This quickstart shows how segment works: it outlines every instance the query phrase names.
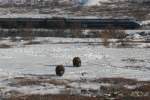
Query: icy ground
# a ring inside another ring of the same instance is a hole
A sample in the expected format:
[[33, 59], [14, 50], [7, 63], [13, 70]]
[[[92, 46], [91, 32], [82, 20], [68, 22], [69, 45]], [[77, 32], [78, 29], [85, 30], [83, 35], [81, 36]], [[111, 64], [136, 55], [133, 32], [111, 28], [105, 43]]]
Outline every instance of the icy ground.
[[[12, 90], [16, 90], [25, 93], [58, 93], [58, 90], [64, 88], [63, 86], [45, 85], [49, 87], [39, 86], [25, 86], [17, 88], [17, 86], [8, 86], [9, 80], [15, 77], [23, 77], [27, 75], [51, 75], [53, 79], [74, 81], [79, 80], [86, 80], [102, 78], [109, 77], [116, 77], [131, 78], [141, 80], [150, 80], [150, 48], [106, 48], [101, 45], [94, 45], [90, 43], [96, 43], [100, 42], [99, 39], [88, 39], [56, 38], [40, 38], [36, 40], [43, 42], [40, 44], [34, 45], [20, 46], [22, 42], [19, 42], [19, 46], [7, 49], [0, 49], [0, 89], [2, 92]], [[86, 84], [81, 84], [74, 82], [69, 84], [74, 87], [91, 88], [99, 88], [99, 85], [97, 83], [91, 84], [92, 83]], [[55, 76], [55, 66], [61, 64], [65, 65], [65, 73], [63, 77], [59, 77]], [[72, 59], [77, 56], [80, 57], [82, 61], [82, 67], [78, 68], [74, 68], [72, 65]]]

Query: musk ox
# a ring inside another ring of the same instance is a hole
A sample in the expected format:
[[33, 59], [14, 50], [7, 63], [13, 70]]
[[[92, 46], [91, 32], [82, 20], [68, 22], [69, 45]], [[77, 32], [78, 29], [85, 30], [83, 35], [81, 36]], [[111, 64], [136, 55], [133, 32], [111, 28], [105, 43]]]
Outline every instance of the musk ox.
[[78, 57], [74, 57], [73, 60], [73, 66], [76, 67], [80, 67], [81, 65], [81, 59]]
[[55, 71], [57, 76], [63, 76], [63, 75], [65, 71], [65, 69], [63, 65], [57, 65]]

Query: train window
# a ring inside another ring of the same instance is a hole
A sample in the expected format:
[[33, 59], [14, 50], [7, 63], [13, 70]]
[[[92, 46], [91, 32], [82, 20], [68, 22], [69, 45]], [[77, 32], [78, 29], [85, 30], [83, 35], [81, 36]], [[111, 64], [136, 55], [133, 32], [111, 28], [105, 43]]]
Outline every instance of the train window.
[[83, 29], [84, 28], [87, 28], [87, 24], [82, 24]]

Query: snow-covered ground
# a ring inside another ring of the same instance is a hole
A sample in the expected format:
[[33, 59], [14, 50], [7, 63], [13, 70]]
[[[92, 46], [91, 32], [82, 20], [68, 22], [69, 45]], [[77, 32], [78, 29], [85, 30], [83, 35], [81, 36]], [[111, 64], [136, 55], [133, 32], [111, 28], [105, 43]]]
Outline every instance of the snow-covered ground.
[[100, 5], [100, 2], [109, 2], [111, 0], [86, 0], [88, 1], [84, 4], [87, 6]]
[[[41, 44], [34, 45], [30, 45], [23, 47], [15, 47], [7, 49], [0, 49], [0, 89], [5, 89], [2, 91], [16, 90], [21, 91], [24, 93], [37, 93], [58, 93], [58, 90], [65, 88], [61, 86], [46, 85], [47, 89], [43, 86], [39, 87], [39, 86], [27, 86], [19, 88], [11, 86], [8, 86], [9, 80], [15, 77], [23, 77], [27, 75], [52, 75], [54, 79], [69, 80], [73, 81], [78, 80], [84, 80], [97, 79], [107, 77], [116, 77], [131, 78], [141, 80], [150, 80], [150, 48], [106, 48], [101, 45], [93, 45], [87, 42], [100, 42], [100, 39], [83, 39], [75, 38], [77, 39], [67, 38], [38, 38], [37, 41], [46, 41]], [[82, 84], [84, 85], [74, 82], [69, 84], [72, 86], [86, 88], [99, 88], [99, 85], [97, 83], [93, 84], [89, 83]], [[60, 64], [65, 65], [65, 72], [64, 76], [60, 77], [55, 76], [55, 67]], [[82, 67], [76, 68], [72, 67], [72, 59], [77, 56], [82, 59]]]

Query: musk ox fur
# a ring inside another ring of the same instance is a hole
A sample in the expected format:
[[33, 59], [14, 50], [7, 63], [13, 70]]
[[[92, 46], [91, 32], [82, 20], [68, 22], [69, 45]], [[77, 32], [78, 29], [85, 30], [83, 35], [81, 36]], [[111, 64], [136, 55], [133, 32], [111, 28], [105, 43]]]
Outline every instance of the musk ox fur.
[[81, 65], [81, 59], [78, 57], [74, 57], [73, 60], [73, 66], [76, 67], [80, 67]]
[[57, 76], [63, 76], [63, 75], [65, 71], [65, 69], [63, 65], [57, 65], [55, 71]]

